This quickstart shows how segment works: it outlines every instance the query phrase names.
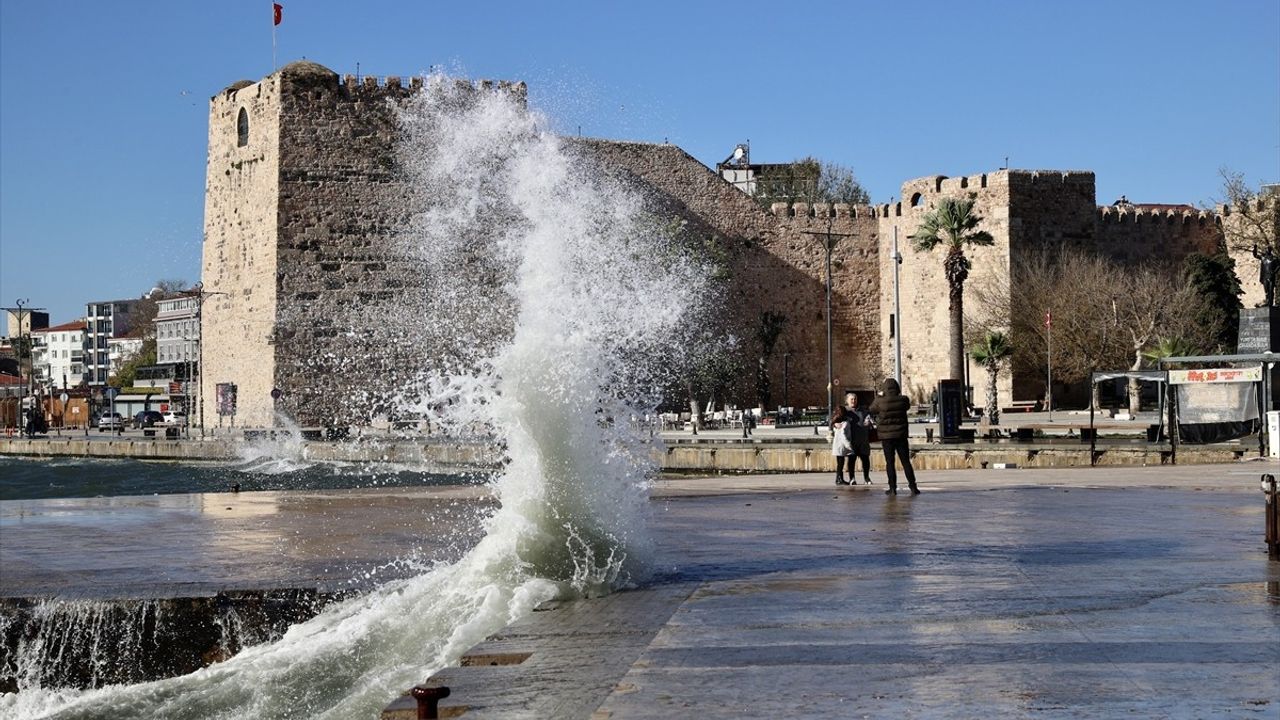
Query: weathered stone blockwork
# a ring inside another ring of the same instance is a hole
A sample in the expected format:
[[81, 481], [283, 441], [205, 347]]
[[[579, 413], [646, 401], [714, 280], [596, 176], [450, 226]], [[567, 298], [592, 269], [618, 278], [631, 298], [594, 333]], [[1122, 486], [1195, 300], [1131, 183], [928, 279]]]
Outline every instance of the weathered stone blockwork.
[[[1258, 306], [1263, 302], [1265, 294], [1260, 275], [1260, 259], [1256, 257], [1247, 249], [1236, 247], [1229, 247], [1229, 253], [1236, 263], [1236, 273], [1240, 281], [1243, 292], [1241, 299], [1244, 309]], [[1228, 235], [1242, 240], [1246, 238], [1257, 239], [1257, 229], [1248, 226], [1240, 208], [1219, 205], [1217, 209], [1217, 214]], [[1256, 215], [1270, 220], [1273, 236], [1280, 233], [1280, 196], [1272, 195], [1255, 199], [1251, 211]]]
[[[1192, 252], [1212, 253], [1222, 238], [1217, 215], [1191, 210], [1096, 205], [1095, 174], [1085, 171], [1047, 171], [1001, 170], [987, 174], [957, 178], [937, 176], [909, 181], [902, 185], [903, 202], [879, 206], [882, 315], [882, 356], [890, 370], [893, 352], [888, 319], [892, 311], [892, 236], [896, 226], [903, 263], [901, 276], [903, 371], [904, 386], [922, 400], [937, 381], [948, 375], [948, 288], [943, 272], [941, 247], [926, 255], [913, 252], [909, 237], [940, 198], [975, 195], [983, 228], [995, 238], [994, 246], [965, 249], [973, 265], [966, 287], [1006, 285], [1018, 281], [1011, 271], [1026, 254], [1045, 248], [1073, 246], [1105, 254], [1124, 262], [1152, 261], [1178, 264]], [[1044, 374], [1002, 373], [998, 389], [1002, 401], [1039, 399], [1044, 393]], [[984, 318], [987, 312], [966, 292], [966, 319]], [[979, 398], [983, 392], [981, 370], [971, 366], [970, 379]], [[1023, 308], [1025, 312], [1043, 315], [1044, 308]]]
[[[418, 273], [395, 240], [412, 213], [411, 193], [397, 167], [396, 144], [400, 134], [397, 108], [423, 87], [422, 79], [341, 77], [319, 64], [296, 61], [258, 83], [240, 82], [211, 99], [210, 136], [203, 280], [209, 295], [203, 313], [205, 387], [204, 411], [209, 425], [218, 424], [213, 387], [222, 381], [238, 384], [237, 426], [276, 426], [276, 409], [305, 425], [367, 424], [380, 410], [379, 399], [409, 376], [413, 364], [380, 344], [369, 330], [386, 322], [375, 310], [414, 287]], [[524, 84], [500, 83], [496, 89], [524, 96]], [[241, 146], [240, 111], [248, 117], [247, 141]], [[270, 398], [273, 387], [283, 391], [278, 402]]]
[[[398, 109], [422, 84], [421, 80], [343, 78], [316, 63], [294, 63], [257, 83], [239, 82], [211, 99], [203, 282], [210, 292], [203, 311], [206, 419], [217, 426], [213, 385], [232, 381], [239, 386], [238, 426], [276, 425], [271, 388], [283, 390], [278, 409], [304, 425], [363, 425], [383, 411], [378, 400], [394, 392], [416, 368], [415, 361], [374, 342], [388, 320], [373, 309], [423, 297], [413, 264], [396, 239], [412, 213], [412, 190], [397, 167]], [[817, 233], [841, 234], [832, 260], [834, 373], [843, 388], [871, 388], [892, 370], [892, 244], [896, 229], [901, 256], [901, 319], [904, 387], [921, 399], [947, 371], [948, 310], [942, 251], [915, 254], [908, 238], [940, 198], [973, 195], [995, 246], [969, 250], [973, 265], [968, 286], [1007, 279], [1019, 255], [1044, 245], [1080, 244], [1128, 261], [1152, 257], [1177, 262], [1191, 252], [1215, 249], [1220, 238], [1218, 214], [1097, 205], [1091, 172], [1002, 170], [964, 177], [932, 176], [904, 182], [900, 202], [869, 207], [780, 204], [767, 211], [675, 145], [575, 139], [565, 142], [607, 170], [627, 177], [648, 192], [654, 208], [686, 221], [688, 231], [715, 238], [726, 259], [731, 280], [722, 301], [724, 330], [738, 336], [747, 368], [729, 401], [748, 406], [757, 403], [753, 365], [760, 356], [756, 332], [765, 311], [787, 316], [768, 366], [774, 407], [783, 403], [784, 355], [789, 359], [787, 399], [794, 406], [826, 404], [824, 254]], [[1043, 392], [1043, 378], [1005, 375], [1000, 389], [1003, 400], [1036, 398]], [[524, 96], [524, 85], [503, 84], [497, 88]], [[239, 119], [243, 111], [249, 126], [242, 144]], [[971, 300], [966, 313], [975, 318], [983, 311]]]
[[[876, 206], [879, 220], [879, 264], [881, 275], [881, 345], [887, 373], [892, 373], [893, 351], [890, 324], [893, 311], [892, 251], [895, 228], [902, 261], [900, 272], [901, 317], [897, 318], [895, 331], [901, 333], [903, 389], [918, 401], [928, 400], [930, 388], [948, 375], [949, 330], [948, 287], [943, 268], [944, 248], [936, 248], [927, 254], [914, 252], [910, 237], [919, 227], [924, 217], [944, 197], [976, 196], [976, 208], [984, 220], [982, 227], [995, 238], [994, 246], [966, 249], [973, 266], [967, 284], [992, 282], [1006, 276], [1009, 265], [1010, 210], [1011, 206], [1009, 172], [1002, 171], [992, 174], [957, 178], [937, 176], [909, 181], [902, 185], [902, 202]], [[1009, 397], [1009, 389], [1006, 385], [999, 389], [1003, 397]]]
[[[825, 327], [825, 255], [819, 233], [842, 235], [832, 254], [834, 375], [845, 388], [870, 388], [882, 375], [879, 351], [879, 277], [876, 242], [877, 225], [871, 208], [842, 205], [778, 204], [768, 212], [675, 145], [576, 140], [599, 164], [624, 169], [647, 186], [657, 207], [665, 208], [697, 225], [690, 231], [714, 234], [729, 251], [731, 282], [727, 297], [719, 298], [726, 329], [744, 342], [743, 353], [751, 365], [761, 355], [756, 335], [762, 313], [770, 312], [787, 316], [769, 364], [773, 406], [783, 404], [784, 354], [789, 354], [788, 400], [794, 405], [825, 405], [826, 338]], [[739, 404], [756, 403], [754, 377], [749, 369], [736, 391]]]
[[[277, 257], [276, 244], [280, 198], [280, 109], [281, 75], [274, 75], [258, 83], [239, 82], [211, 98], [205, 210], [202, 282], [211, 293], [203, 302], [201, 326], [202, 356], [203, 413], [207, 427], [231, 420], [218, 417], [213, 390], [217, 383], [235, 382], [244, 401], [237, 424], [274, 425], [269, 406], [255, 400], [268, 397], [275, 381], [275, 352], [272, 344], [277, 314]], [[247, 131], [244, 144], [239, 141], [241, 127]]]

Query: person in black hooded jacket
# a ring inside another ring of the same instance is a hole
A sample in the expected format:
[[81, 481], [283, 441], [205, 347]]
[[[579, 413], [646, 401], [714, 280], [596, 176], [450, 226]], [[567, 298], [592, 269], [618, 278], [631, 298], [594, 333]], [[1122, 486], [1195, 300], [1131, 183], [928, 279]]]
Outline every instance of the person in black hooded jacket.
[[897, 480], [895, 462], [895, 455], [902, 464], [912, 494], [920, 494], [911, 462], [908, 435], [908, 424], [907, 415], [910, 408], [910, 400], [901, 394], [899, 383], [893, 378], [887, 378], [884, 382], [882, 395], [876, 398], [868, 410], [874, 418], [878, 431], [885, 457], [888, 487], [886, 494], [897, 495]]

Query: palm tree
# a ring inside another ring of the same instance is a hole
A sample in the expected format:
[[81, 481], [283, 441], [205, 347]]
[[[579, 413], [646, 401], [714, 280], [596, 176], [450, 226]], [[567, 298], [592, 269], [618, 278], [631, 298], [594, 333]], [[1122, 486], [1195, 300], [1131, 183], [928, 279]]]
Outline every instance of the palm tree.
[[952, 379], [964, 380], [965, 360], [963, 325], [963, 285], [968, 276], [971, 264], [964, 252], [964, 246], [989, 246], [995, 243], [990, 233], [976, 229], [983, 218], [974, 210], [975, 197], [962, 198], [943, 198], [924, 218], [921, 225], [911, 237], [916, 252], [929, 251], [940, 244], [946, 244], [947, 252], [944, 262], [944, 271], [949, 287], [950, 336], [950, 374]]
[[988, 331], [980, 341], [971, 348], [973, 359], [987, 370], [988, 378], [987, 400], [985, 414], [990, 425], [996, 425], [999, 421], [999, 410], [997, 384], [999, 369], [1012, 357], [1013, 349], [1006, 334], [996, 331]]
[[1155, 345], [1142, 352], [1142, 357], [1153, 366], [1158, 366], [1160, 360], [1170, 357], [1180, 357], [1193, 356], [1200, 353], [1200, 349], [1190, 341], [1177, 337], [1167, 337], [1159, 339]]

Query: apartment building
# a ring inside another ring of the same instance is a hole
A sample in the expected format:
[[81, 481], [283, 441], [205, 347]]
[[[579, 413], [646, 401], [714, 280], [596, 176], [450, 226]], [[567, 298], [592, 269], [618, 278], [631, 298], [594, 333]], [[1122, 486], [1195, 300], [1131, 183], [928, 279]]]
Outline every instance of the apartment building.
[[31, 331], [33, 368], [36, 384], [48, 388], [68, 389], [80, 385], [85, 376], [85, 359], [87, 343], [87, 324], [83, 319], [55, 326]]
[[173, 364], [199, 361], [199, 326], [198, 309], [199, 293], [195, 291], [186, 291], [169, 298], [162, 299], [157, 302], [158, 311], [155, 320], [157, 364]]
[[86, 341], [85, 360], [86, 382], [91, 386], [104, 386], [112, 372], [110, 339], [124, 337], [133, 329], [134, 315], [137, 300], [114, 300], [87, 303], [86, 308]]

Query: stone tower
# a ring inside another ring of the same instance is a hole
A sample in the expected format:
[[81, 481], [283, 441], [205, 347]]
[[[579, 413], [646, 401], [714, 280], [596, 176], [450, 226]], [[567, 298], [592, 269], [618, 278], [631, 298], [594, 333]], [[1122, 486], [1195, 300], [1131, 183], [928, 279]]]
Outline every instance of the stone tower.
[[[393, 236], [409, 212], [408, 191], [396, 166], [397, 108], [423, 87], [423, 79], [341, 77], [321, 64], [295, 61], [258, 82], [237, 82], [211, 98], [202, 277], [206, 294], [202, 316], [205, 425], [230, 425], [232, 418], [218, 416], [214, 387], [223, 382], [237, 385], [236, 426], [276, 426], [276, 410], [302, 425], [346, 425], [354, 417], [369, 417], [369, 408], [352, 409], [352, 389], [367, 379], [393, 371], [394, 366], [351, 318], [359, 318], [362, 306], [387, 302], [414, 280], [415, 269], [394, 251]], [[524, 84], [499, 83], [499, 89], [524, 97]], [[271, 398], [274, 387], [283, 391], [278, 401]]]

